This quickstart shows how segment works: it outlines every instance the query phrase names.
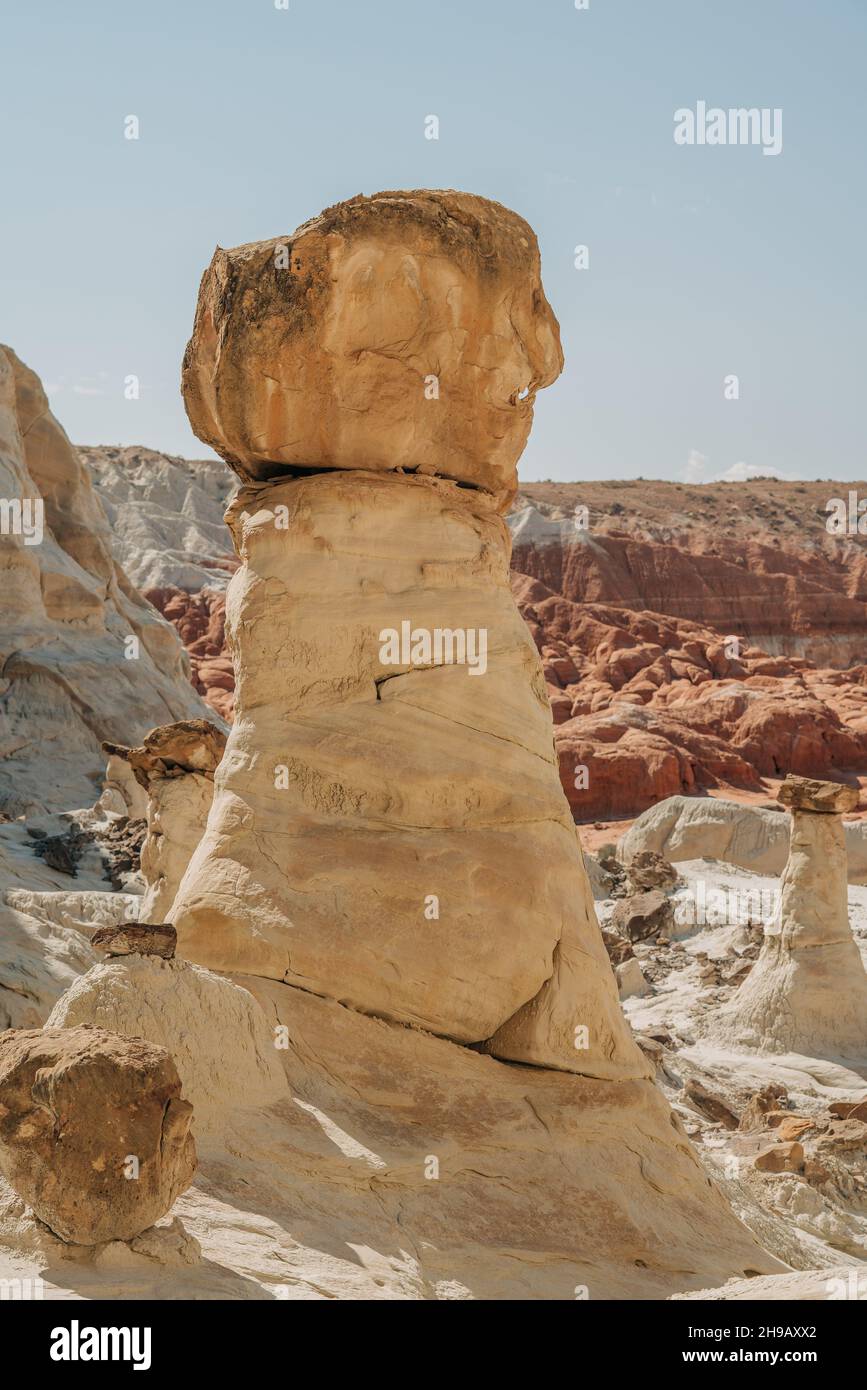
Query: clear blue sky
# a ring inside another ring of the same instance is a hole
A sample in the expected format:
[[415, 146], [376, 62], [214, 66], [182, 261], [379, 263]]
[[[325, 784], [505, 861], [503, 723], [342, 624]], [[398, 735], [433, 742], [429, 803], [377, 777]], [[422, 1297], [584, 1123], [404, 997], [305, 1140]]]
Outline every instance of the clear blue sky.
[[[358, 192], [411, 186], [456, 187], [494, 197], [524, 214], [539, 234], [546, 291], [561, 322], [567, 365], [561, 381], [540, 396], [521, 478], [682, 477], [691, 452], [704, 456], [705, 477], [738, 466], [810, 477], [863, 478], [865, 418], [867, 5], [861, 0], [593, 0], [586, 12], [566, 0], [295, 0], [285, 12], [267, 0], [7, 0], [2, 18], [0, 334], [44, 378], [56, 413], [76, 443], [140, 443], [194, 457], [208, 453], [189, 431], [178, 389], [179, 365], [192, 322], [198, 279], [214, 248], [287, 233], [324, 206]], [[673, 111], [701, 100], [713, 105], [783, 108], [783, 151], [776, 159], [753, 147], [677, 147]], [[141, 399], [125, 401], [122, 380], [132, 372], [142, 379]], [[723, 400], [723, 376], [740, 376], [740, 400]], [[590, 270], [573, 269], [573, 247], [590, 246]], [[424, 117], [439, 116], [440, 141], [424, 139]], [[125, 116], [140, 119], [140, 141], [123, 139]]]

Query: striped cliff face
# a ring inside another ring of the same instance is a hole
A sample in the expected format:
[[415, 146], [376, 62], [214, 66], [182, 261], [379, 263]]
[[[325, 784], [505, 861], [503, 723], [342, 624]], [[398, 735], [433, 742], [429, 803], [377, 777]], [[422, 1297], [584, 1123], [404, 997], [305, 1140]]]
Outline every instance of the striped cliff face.
[[864, 714], [865, 669], [863, 660], [863, 610], [860, 550], [847, 538], [833, 538], [826, 529], [826, 503], [837, 484], [794, 485], [774, 482], [690, 487], [667, 483], [634, 481], [622, 483], [536, 484], [525, 487], [511, 512], [513, 590], [541, 654], [554, 717], [563, 785], [577, 821], [631, 817], [669, 796], [720, 791], [759, 797], [788, 772], [820, 777], [867, 773], [867, 721]]

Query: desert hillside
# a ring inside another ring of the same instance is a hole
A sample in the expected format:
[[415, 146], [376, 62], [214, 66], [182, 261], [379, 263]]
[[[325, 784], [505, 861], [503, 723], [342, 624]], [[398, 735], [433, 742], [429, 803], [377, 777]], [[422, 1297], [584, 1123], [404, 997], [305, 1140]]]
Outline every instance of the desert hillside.
[[[828, 534], [826, 503], [835, 496], [847, 499], [851, 484], [766, 482], [695, 485], [627, 481], [614, 483], [524, 485], [507, 517], [512, 535], [513, 592], [543, 659], [564, 788], [577, 821], [607, 827], [672, 795], [722, 792], [761, 802], [787, 773], [860, 778], [867, 773], [867, 565], [863, 540]], [[86, 447], [79, 449], [110, 518], [116, 558], [178, 633], [190, 656], [194, 688], [221, 717], [232, 718], [234, 676], [225, 638], [225, 586], [237, 563], [222, 516], [232, 486], [221, 463], [175, 459], [143, 448]]]
[[[867, 498], [867, 483], [763, 480], [691, 485], [639, 479], [607, 482], [525, 484], [513, 509], [514, 566], [572, 601], [603, 603], [657, 612], [735, 634], [771, 654], [807, 657], [819, 666], [844, 667], [862, 662], [867, 654], [867, 555], [863, 535], [828, 533], [830, 499]], [[572, 524], [578, 507], [587, 507], [588, 531]]]

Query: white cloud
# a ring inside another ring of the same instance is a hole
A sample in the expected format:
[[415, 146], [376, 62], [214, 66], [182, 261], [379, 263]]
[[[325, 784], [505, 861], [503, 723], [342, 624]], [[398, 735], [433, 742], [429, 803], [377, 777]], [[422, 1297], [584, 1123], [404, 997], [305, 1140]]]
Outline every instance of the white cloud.
[[801, 475], [781, 471], [771, 467], [754, 465], [740, 460], [723, 472], [714, 474], [710, 471], [708, 458], [695, 449], [691, 449], [682, 476], [687, 484], [704, 484], [724, 482], [744, 482], [759, 478], [771, 478], [783, 481], [798, 481]]
[[689, 453], [687, 463], [683, 471], [683, 478], [687, 483], [694, 484], [706, 481], [707, 458], [697, 450], [691, 449]]
[[800, 475], [781, 471], [770, 467], [754, 465], [739, 461], [718, 476], [714, 481], [721, 482], [743, 482], [764, 477], [787, 481], [799, 480]]

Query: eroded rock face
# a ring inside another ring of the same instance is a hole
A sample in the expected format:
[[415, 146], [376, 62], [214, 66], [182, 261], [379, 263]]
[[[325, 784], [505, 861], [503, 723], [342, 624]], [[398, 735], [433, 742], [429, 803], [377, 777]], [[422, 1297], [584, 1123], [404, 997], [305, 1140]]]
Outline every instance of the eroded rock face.
[[[298, 990], [260, 979], [244, 981], [269, 1013], [287, 1027], [291, 1046], [281, 1053], [293, 1093], [304, 1096], [304, 1109], [295, 1108], [288, 1177], [296, 1218], [287, 1225], [297, 1240], [320, 1251], [335, 1248], [334, 1232], [350, 1228], [368, 1249], [412, 1251], [384, 1275], [403, 1297], [574, 1300], [583, 1284], [591, 1298], [663, 1298], [673, 1291], [708, 1283], [711, 1269], [733, 1275], [782, 1268], [735, 1217], [720, 1187], [703, 1172], [681, 1124], [656, 1086], [647, 1081], [600, 1081], [540, 1067], [514, 1067], [415, 1030], [398, 1028]], [[324, 1114], [353, 1147], [342, 1165], [324, 1145], [318, 1117]], [[342, 1276], [360, 1289], [364, 1270]], [[264, 1149], [262, 1163], [271, 1163], [272, 1149]], [[436, 1180], [430, 1180], [431, 1160], [436, 1160]], [[304, 1266], [291, 1250], [285, 1258]]]
[[248, 482], [270, 479], [292, 468], [403, 471], [449, 477], [484, 488], [506, 503], [516, 491], [515, 466], [530, 431], [535, 390], [551, 383], [563, 369], [558, 326], [542, 290], [537, 240], [528, 223], [502, 205], [462, 192], [417, 190], [359, 196], [330, 208], [286, 237], [225, 250], [218, 248], [201, 284], [193, 334], [184, 359], [183, 390], [192, 428]]
[[139, 913], [141, 922], [162, 923], [167, 919], [182, 877], [204, 830], [213, 797], [213, 776], [226, 744], [222, 731], [206, 720], [198, 719], [155, 728], [148, 733], [142, 745], [133, 749], [114, 744], [103, 745], [113, 761], [125, 763], [147, 798], [147, 831], [141, 851], [141, 869], [147, 885]]
[[200, 1136], [220, 1129], [227, 1111], [234, 1107], [261, 1109], [287, 1093], [274, 1036], [264, 1011], [247, 990], [225, 978], [183, 961], [136, 953], [99, 964], [80, 977], [55, 1005], [46, 1027], [80, 1030], [83, 1025], [99, 1024], [128, 1039], [144, 1039], [169, 1053], [180, 1077], [184, 1097], [194, 1107], [196, 1131]]
[[[733, 595], [727, 609], [742, 637], [684, 618], [682, 602], [667, 590], [676, 552], [659, 539], [621, 557], [603, 583], [595, 570], [610, 540], [603, 528], [615, 518], [594, 517], [592, 532], [577, 530], [568, 514], [549, 524], [554, 534], [571, 533], [576, 544], [563, 550], [558, 543], [527, 547], [528, 513], [517, 508], [508, 517], [514, 530], [513, 591], [541, 654], [554, 716], [564, 789], [578, 821], [623, 817], [644, 811], [666, 797], [724, 786], [760, 791], [763, 779], [789, 772], [810, 778], [843, 779], [847, 770], [867, 768], [867, 734], [864, 727], [864, 665], [846, 671], [820, 670], [802, 655], [781, 656], [775, 644], [764, 650], [749, 641], [743, 594]], [[806, 566], [787, 555], [787, 592], [800, 595], [810, 585]], [[785, 625], [790, 613], [783, 598], [769, 591], [759, 609]], [[826, 593], [822, 605], [829, 616], [851, 605], [849, 600]], [[727, 523], [739, 537], [753, 523], [740, 512]], [[711, 596], [704, 578], [688, 591], [700, 604]], [[734, 572], [753, 581], [753, 598], [762, 594], [751, 566]]]
[[[712, 659], [719, 675], [738, 676], [740, 665], [725, 637], [733, 631], [742, 637], [741, 652], [764, 656], [766, 671], [773, 672], [775, 657], [784, 672], [803, 659], [827, 670], [828, 685], [863, 682], [864, 631], [867, 620], [867, 557], [861, 539], [844, 531], [828, 534], [829, 498], [847, 496], [848, 483], [759, 480], [732, 485], [728, 482], [687, 484], [656, 480], [594, 481], [582, 478], [580, 482], [523, 484], [513, 512], [514, 569], [541, 582], [565, 604], [622, 605], [639, 621], [643, 613], [716, 630], [719, 645]], [[588, 509], [584, 529], [575, 525], [577, 507]], [[825, 776], [818, 768], [808, 775]]]
[[215, 712], [229, 723], [233, 718], [235, 678], [231, 658], [226, 648], [225, 633], [225, 593], [208, 587], [191, 594], [171, 585], [147, 590], [144, 595], [175, 627], [189, 655], [192, 667], [192, 681], [195, 689]]
[[16, 513], [0, 532], [0, 809], [9, 816], [91, 805], [104, 764], [101, 740], [136, 737], [161, 719], [195, 717], [206, 709], [189, 684], [189, 662], [173, 630], [137, 592], [112, 556], [108, 521], [85, 468], [50, 409], [38, 378], [9, 348], [0, 348], [0, 496]]
[[191, 1130], [192, 1106], [181, 1097], [181, 1086], [173, 1060], [164, 1048], [90, 1027], [66, 1028], [50, 1027], [39, 1031], [13, 1030], [0, 1034], [0, 1166], [7, 1181], [50, 1229], [67, 1242], [84, 1245], [133, 1238], [165, 1214], [191, 1182], [197, 1164]]
[[[78, 446], [78, 452], [91, 476], [109, 521], [112, 552], [134, 585], [152, 602], [151, 594], [169, 588], [189, 594], [222, 589], [235, 565], [222, 517], [235, 481], [218, 460], [189, 460], [140, 446]], [[180, 639], [190, 648], [183, 631]]]
[[[789, 857], [782, 878], [779, 918], [766, 930], [758, 961], [722, 1016], [722, 1034], [731, 1041], [774, 1051], [800, 1052], [810, 1056], [862, 1058], [867, 1054], [867, 976], [848, 919], [846, 846], [841, 811], [851, 809], [852, 790], [835, 784], [788, 778], [779, 792], [779, 800], [792, 808]], [[822, 809], [800, 809], [804, 805]]]

